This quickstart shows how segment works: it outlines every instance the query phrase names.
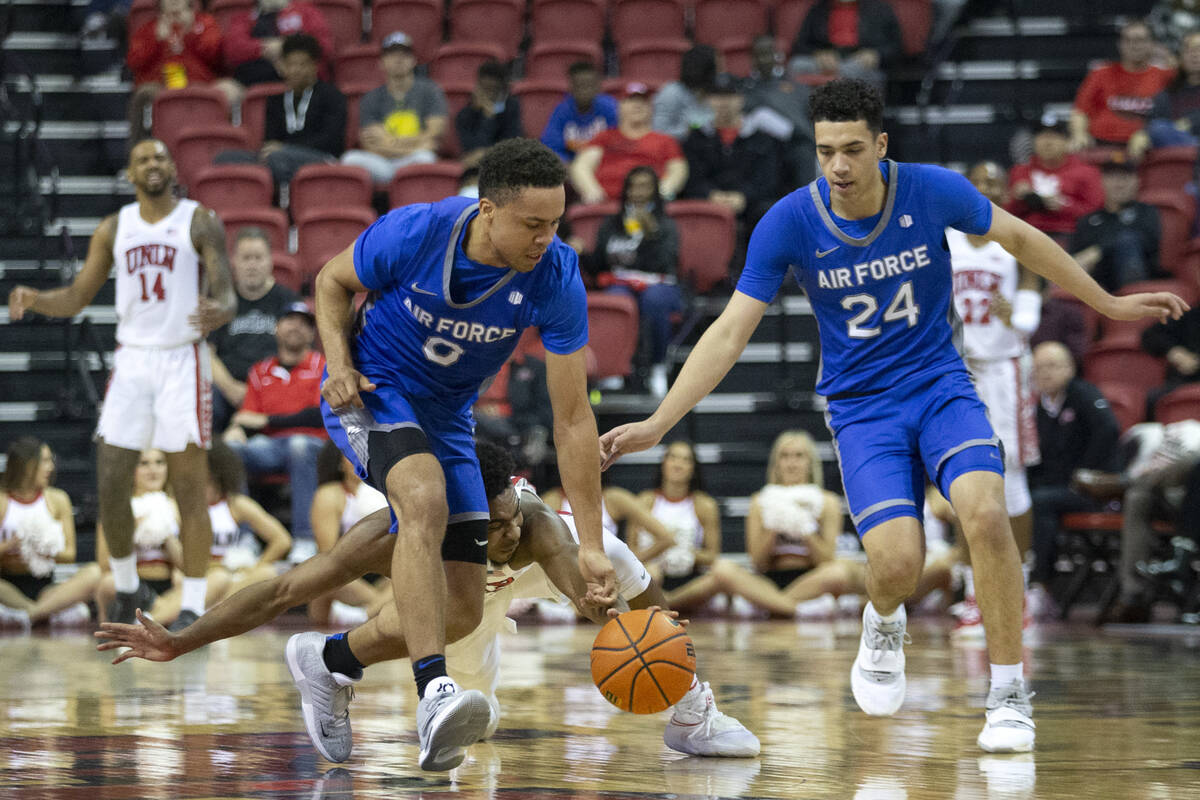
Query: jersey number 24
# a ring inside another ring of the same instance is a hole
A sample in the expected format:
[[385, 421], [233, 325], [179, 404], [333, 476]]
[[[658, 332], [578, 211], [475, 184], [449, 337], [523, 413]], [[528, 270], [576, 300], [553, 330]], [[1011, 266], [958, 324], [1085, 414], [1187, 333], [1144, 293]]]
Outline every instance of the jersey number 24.
[[[847, 321], [847, 334], [852, 339], [867, 339], [879, 336], [882, 330], [880, 326], [866, 326], [865, 323], [874, 316], [878, 309], [878, 301], [872, 294], [857, 294], [843, 297], [840, 304], [847, 312], [861, 306], [860, 311]], [[905, 320], [909, 329], [916, 325], [920, 310], [914, 301], [912, 281], [902, 283], [883, 314], [882, 322]]]

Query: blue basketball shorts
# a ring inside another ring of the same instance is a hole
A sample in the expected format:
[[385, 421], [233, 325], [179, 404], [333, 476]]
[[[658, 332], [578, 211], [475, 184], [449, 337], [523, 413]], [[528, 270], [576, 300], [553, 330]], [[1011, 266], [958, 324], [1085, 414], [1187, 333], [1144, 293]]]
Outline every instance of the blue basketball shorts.
[[[386, 495], [386, 487], [375, 483], [368, 474], [370, 434], [410, 427], [418, 429], [425, 434], [432, 453], [443, 467], [450, 525], [473, 520], [489, 520], [489, 508], [474, 443], [474, 421], [468, 406], [461, 409], [450, 409], [432, 400], [406, 396], [398, 388], [377, 381], [375, 391], [361, 393], [364, 409], [343, 408], [335, 411], [322, 399], [321, 408], [326, 428], [331, 438], [354, 467], [358, 476]], [[392, 530], [396, 531], [396, 520], [393, 513]]]
[[922, 520], [926, 477], [948, 498], [950, 484], [964, 473], [981, 470], [1004, 474], [1002, 446], [989, 421], [987, 411], [975, 389], [965, 368], [930, 376], [922, 376], [879, 393], [849, 398], [830, 398], [825, 418], [833, 436], [851, 516], [860, 537], [880, 523], [906, 515]]

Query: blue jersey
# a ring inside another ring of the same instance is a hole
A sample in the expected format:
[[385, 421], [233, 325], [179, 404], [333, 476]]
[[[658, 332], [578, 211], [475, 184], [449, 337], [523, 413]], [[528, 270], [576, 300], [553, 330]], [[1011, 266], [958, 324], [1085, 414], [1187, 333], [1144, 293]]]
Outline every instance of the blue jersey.
[[394, 387], [411, 399], [430, 399], [452, 410], [472, 404], [482, 383], [499, 371], [511, 354], [524, 328], [539, 326], [545, 349], [554, 354], [570, 354], [587, 344], [586, 292], [580, 277], [576, 252], [556, 238], [533, 270], [525, 273], [472, 262], [464, 253], [465, 231], [479, 208], [472, 199], [454, 197], [432, 204], [417, 204], [394, 209], [361, 234], [354, 246], [354, 265], [358, 278], [372, 293], [360, 311], [351, 350], [356, 368], [374, 382]]
[[952, 269], [943, 229], [949, 227], [980, 236], [991, 227], [992, 205], [962, 175], [936, 166], [888, 161], [879, 164], [887, 185], [883, 211], [871, 218], [850, 221], [835, 217], [830, 209], [829, 186], [823, 177], [779, 200], [758, 224], [751, 237], [746, 266], [736, 289], [766, 303], [773, 299], [791, 267], [805, 289], [817, 319], [821, 342], [821, 366], [816, 389], [819, 394], [874, 393], [914, 378], [964, 367], [961, 355], [961, 325], [953, 304]]

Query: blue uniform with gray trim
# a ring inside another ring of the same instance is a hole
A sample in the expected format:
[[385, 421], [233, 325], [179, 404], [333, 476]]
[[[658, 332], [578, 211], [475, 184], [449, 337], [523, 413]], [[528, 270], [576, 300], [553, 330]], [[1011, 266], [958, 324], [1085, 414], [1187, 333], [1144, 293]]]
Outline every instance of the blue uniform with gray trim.
[[369, 433], [408, 427], [421, 428], [445, 472], [450, 523], [488, 518], [488, 506], [474, 449], [472, 406], [483, 383], [497, 373], [511, 355], [524, 328], [539, 326], [544, 347], [554, 354], [570, 354], [587, 344], [586, 292], [581, 281], [576, 253], [556, 237], [534, 270], [524, 273], [472, 262], [464, 253], [467, 227], [479, 208], [473, 200], [455, 197], [432, 204], [417, 204], [394, 209], [360, 235], [354, 246], [354, 264], [359, 280], [372, 292], [358, 314], [351, 349], [355, 367], [378, 387], [361, 395], [365, 408], [332, 410], [323, 400], [322, 409], [327, 430], [362, 478], [367, 479]]
[[991, 228], [992, 206], [963, 176], [937, 166], [882, 161], [879, 166], [887, 187], [882, 213], [862, 220], [843, 220], [831, 212], [829, 185], [823, 177], [783, 198], [766, 214], [753, 233], [738, 290], [764, 302], [771, 302], [791, 269], [808, 294], [821, 334], [821, 364], [816, 391], [828, 398], [826, 419], [834, 438], [852, 517], [860, 535], [881, 522], [901, 516], [921, 517], [926, 474], [948, 496], [950, 483], [964, 472], [981, 469], [1003, 473], [1000, 445], [962, 359], [961, 324], [953, 305], [952, 269], [943, 229], [950, 227], [978, 236]]

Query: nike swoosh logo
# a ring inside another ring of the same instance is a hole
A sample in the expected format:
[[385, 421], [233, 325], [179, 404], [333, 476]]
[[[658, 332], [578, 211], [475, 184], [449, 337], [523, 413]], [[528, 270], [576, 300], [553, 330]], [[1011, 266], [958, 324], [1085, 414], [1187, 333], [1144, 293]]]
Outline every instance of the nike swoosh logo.
[[840, 248], [840, 246], [836, 246], [824, 251], [820, 250], [816, 250], [816, 256], [818, 259], [823, 258], [829, 254]]
[[475, 544], [479, 546], [485, 546], [487, 545], [487, 541], [486, 539], [484, 540], [475, 540]]
[[418, 286], [416, 282], [413, 282], [410, 288], [415, 292], [431, 296], [439, 296], [434, 292], [423, 289]]

